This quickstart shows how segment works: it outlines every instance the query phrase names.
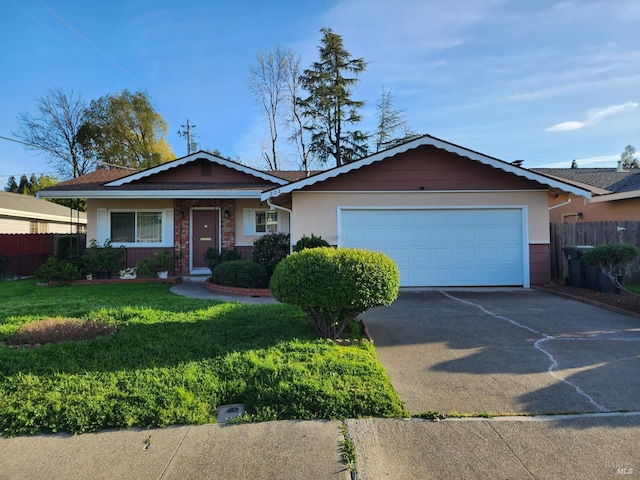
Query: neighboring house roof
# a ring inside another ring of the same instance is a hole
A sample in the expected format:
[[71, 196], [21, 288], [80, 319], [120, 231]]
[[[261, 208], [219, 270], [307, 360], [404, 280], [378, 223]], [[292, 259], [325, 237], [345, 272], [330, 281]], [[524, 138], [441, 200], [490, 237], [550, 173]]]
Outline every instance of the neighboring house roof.
[[430, 146], [450, 152], [499, 170], [517, 175], [555, 189], [587, 198], [592, 197], [589, 190], [575, 186], [563, 181], [551, 178], [518, 166], [445, 141], [429, 135], [425, 135], [413, 140], [347, 164], [293, 182], [281, 187], [275, 187], [263, 193], [261, 197], [263, 201], [327, 180], [374, 163], [382, 161], [404, 152], [424, 146]]
[[[171, 198], [183, 196], [210, 198], [213, 190], [218, 198], [258, 198], [261, 192], [276, 185], [284, 185], [291, 181], [305, 177], [310, 173], [302, 171], [261, 171], [211, 154], [207, 152], [200, 151], [190, 155], [141, 171], [101, 169], [40, 191], [39, 196], [50, 198], [67, 198], [71, 197], [86, 198], [125, 198], [140, 197]], [[211, 181], [168, 181], [166, 177], [174, 169], [203, 160], [246, 175], [247, 181], [231, 181], [217, 182], [213, 176]], [[155, 181], [156, 177], [165, 176], [162, 181]]]
[[595, 196], [590, 200], [594, 203], [640, 197], [640, 168], [619, 171], [615, 168], [539, 168], [534, 171], [547, 175], [563, 179], [566, 181], [574, 184], [578, 183], [590, 189]]
[[77, 211], [64, 206], [30, 196], [15, 193], [0, 191], [0, 216], [28, 219], [47, 221], [61, 222], [65, 223], [70, 221], [71, 216], [73, 219], [73, 223], [82, 223], [86, 224], [86, 213]]
[[569, 180], [609, 191], [613, 193], [617, 193], [635, 190], [640, 190], [640, 169], [632, 169], [625, 171], [619, 171], [615, 168], [537, 168], [533, 170], [541, 173], [563, 178]]

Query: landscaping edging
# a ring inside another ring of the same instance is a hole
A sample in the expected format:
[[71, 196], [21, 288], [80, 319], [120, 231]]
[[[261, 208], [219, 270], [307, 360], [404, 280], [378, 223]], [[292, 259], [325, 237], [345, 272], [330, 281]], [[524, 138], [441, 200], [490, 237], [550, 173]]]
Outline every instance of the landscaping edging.
[[208, 291], [218, 294], [239, 296], [256, 297], [273, 297], [272, 292], [268, 289], [246, 288], [226, 286], [225, 285], [215, 284], [207, 280], [205, 282], [205, 286]]
[[110, 279], [98, 279], [86, 280], [86, 279], [67, 282], [58, 281], [46, 282], [37, 282], [38, 286], [79, 285], [89, 285], [115, 283], [166, 283], [174, 285], [182, 283], [182, 277], [171, 277], [162, 279], [156, 277], [152, 278], [121, 279], [117, 277]]

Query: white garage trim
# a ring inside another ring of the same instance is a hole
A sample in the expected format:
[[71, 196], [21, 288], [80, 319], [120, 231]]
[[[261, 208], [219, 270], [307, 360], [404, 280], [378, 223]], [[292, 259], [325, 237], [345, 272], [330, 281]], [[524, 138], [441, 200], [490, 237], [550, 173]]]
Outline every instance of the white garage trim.
[[[337, 206], [338, 246], [368, 248], [382, 251], [395, 260], [401, 270], [401, 286], [458, 286], [521, 285], [528, 288], [530, 283], [528, 232], [528, 207], [524, 205], [490, 205], [486, 206], [462, 206], [433, 207], [417, 206]], [[451, 244], [464, 245], [468, 234], [483, 239], [485, 226], [490, 227], [491, 223], [482, 224], [483, 215], [490, 222], [494, 220], [504, 221], [499, 230], [487, 230], [487, 234], [499, 239], [499, 246], [493, 247], [486, 243], [482, 246], [477, 245], [476, 240], [469, 238], [470, 248], [457, 250], [452, 250], [447, 239], [451, 238]], [[398, 215], [398, 227], [393, 228], [394, 212], [407, 212], [402, 221]], [[493, 258], [502, 258], [504, 254], [504, 262], [495, 261], [496, 269], [489, 267]], [[389, 228], [380, 228], [375, 222], [389, 222]], [[416, 255], [416, 250], [424, 246], [424, 256]], [[421, 231], [419, 238], [414, 236], [412, 226]], [[446, 257], [440, 257], [440, 253], [452, 255], [448, 264]], [[403, 248], [394, 248], [397, 241], [404, 244]], [[434, 229], [430, 228], [433, 221], [439, 221]], [[437, 212], [451, 212], [446, 217]], [[431, 267], [440, 261], [439, 268]], [[442, 272], [442, 276], [435, 274], [435, 270]], [[446, 220], [452, 220], [451, 227]], [[469, 217], [469, 213], [473, 213], [475, 217]], [[419, 266], [416, 261], [424, 261]], [[469, 221], [469, 228], [464, 227]]]

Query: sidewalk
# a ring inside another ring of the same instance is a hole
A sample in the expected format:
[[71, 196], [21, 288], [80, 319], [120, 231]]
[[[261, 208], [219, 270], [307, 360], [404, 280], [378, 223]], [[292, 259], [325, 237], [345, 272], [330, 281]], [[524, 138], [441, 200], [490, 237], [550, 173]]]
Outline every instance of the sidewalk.
[[[42, 479], [179, 480], [202, 479], [251, 480], [351, 479], [341, 456], [341, 421], [281, 421], [226, 426], [216, 424], [144, 430], [138, 429], [78, 435], [52, 435], [0, 438], [0, 480]], [[596, 414], [559, 417], [472, 419], [448, 420], [437, 422], [415, 419], [350, 419], [345, 421], [350, 438], [356, 445], [358, 480], [447, 478], [582, 479], [635, 478], [640, 474], [640, 414]]]

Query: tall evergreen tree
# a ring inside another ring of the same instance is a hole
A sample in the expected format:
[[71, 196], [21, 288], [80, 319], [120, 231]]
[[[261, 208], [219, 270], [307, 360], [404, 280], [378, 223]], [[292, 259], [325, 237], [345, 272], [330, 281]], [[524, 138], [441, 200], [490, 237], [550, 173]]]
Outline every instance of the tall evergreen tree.
[[19, 193], [25, 195], [31, 195], [31, 191], [32, 189], [31, 184], [27, 176], [23, 174], [20, 179], [20, 181], [18, 185], [17, 193]]
[[383, 86], [381, 99], [377, 106], [377, 115], [378, 123], [374, 137], [375, 141], [375, 153], [387, 149], [416, 137], [418, 135], [410, 129], [405, 119], [403, 110], [394, 109], [394, 97], [391, 92], [391, 89], [385, 90]]
[[326, 27], [320, 31], [323, 35], [319, 49], [319, 60], [313, 63], [312, 68], [304, 70], [302, 77], [302, 85], [309, 94], [307, 98], [299, 100], [303, 115], [311, 120], [311, 124], [308, 128], [311, 133], [310, 151], [322, 162], [326, 162], [329, 158], [333, 158], [337, 166], [356, 160], [367, 154], [366, 135], [358, 130], [348, 130], [348, 126], [355, 126], [362, 120], [358, 110], [364, 106], [364, 102], [351, 99], [352, 88], [358, 81], [357, 76], [366, 69], [366, 62], [361, 58], [353, 58], [349, 52], [344, 49], [342, 37]]
[[6, 192], [17, 193], [18, 191], [18, 184], [16, 180], [15, 176], [10, 176], [8, 180], [7, 185], [4, 189]]

